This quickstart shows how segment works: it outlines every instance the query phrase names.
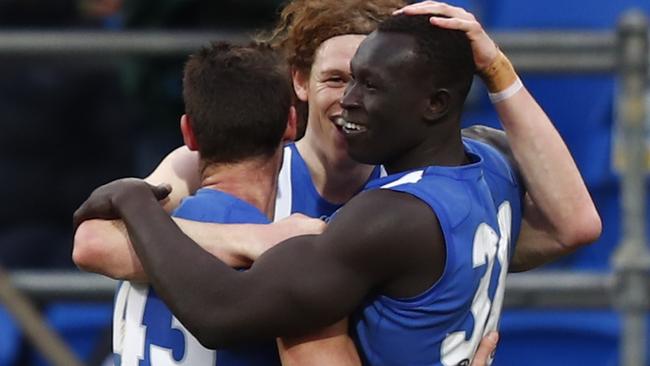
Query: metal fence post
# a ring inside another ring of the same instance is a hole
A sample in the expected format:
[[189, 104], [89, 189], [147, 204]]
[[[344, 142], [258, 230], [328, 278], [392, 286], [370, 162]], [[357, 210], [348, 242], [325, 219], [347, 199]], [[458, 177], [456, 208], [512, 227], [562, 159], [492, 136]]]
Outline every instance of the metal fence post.
[[617, 102], [617, 120], [622, 139], [621, 157], [622, 165], [622, 214], [623, 232], [622, 241], [614, 256], [614, 266], [617, 276], [614, 302], [622, 315], [623, 322], [620, 355], [620, 364], [627, 366], [646, 365], [646, 329], [645, 320], [650, 298], [647, 284], [650, 267], [650, 253], [646, 244], [645, 218], [646, 202], [645, 172], [646, 168], [645, 125], [646, 112], [645, 95], [648, 84], [647, 79], [648, 57], [648, 21], [642, 12], [631, 11], [625, 14], [618, 25], [618, 68], [619, 96]]

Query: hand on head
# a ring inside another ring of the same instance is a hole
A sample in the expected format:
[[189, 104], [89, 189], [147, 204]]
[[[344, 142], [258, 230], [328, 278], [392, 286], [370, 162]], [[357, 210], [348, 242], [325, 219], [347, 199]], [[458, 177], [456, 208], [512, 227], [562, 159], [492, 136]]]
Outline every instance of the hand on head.
[[394, 12], [393, 15], [401, 14], [414, 15], [422, 15], [429, 14], [433, 16], [430, 19], [431, 24], [443, 28], [462, 31], [465, 32], [471, 43], [475, 63], [478, 71], [479, 71], [491, 65], [498, 55], [498, 49], [495, 43], [484, 30], [473, 14], [469, 13], [465, 9], [440, 2], [434, 1], [425, 1], [404, 7]]

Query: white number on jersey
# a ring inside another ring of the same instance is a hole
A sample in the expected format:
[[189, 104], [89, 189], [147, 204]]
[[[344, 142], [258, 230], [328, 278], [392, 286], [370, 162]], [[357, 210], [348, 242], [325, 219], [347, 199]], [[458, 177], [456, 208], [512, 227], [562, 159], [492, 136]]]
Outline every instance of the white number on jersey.
[[[143, 324], [144, 313], [149, 291], [148, 285], [136, 284], [124, 281], [121, 285], [116, 295], [113, 318], [113, 352], [121, 357], [121, 366], [138, 366], [140, 362], [145, 359], [145, 348], [147, 327]], [[172, 350], [152, 344], [149, 349], [151, 366], [197, 365], [214, 366], [216, 359], [216, 352], [202, 346], [173, 315], [171, 327], [178, 330], [183, 334], [185, 345], [185, 353], [178, 363], [173, 357]]]
[[[507, 270], [508, 252], [511, 233], [511, 220], [512, 214], [509, 202], [505, 201], [499, 208], [497, 217], [501, 236], [499, 237], [493, 228], [484, 223], [480, 224], [474, 236], [473, 249], [473, 269], [487, 264], [487, 269], [480, 282], [473, 299], [471, 309], [474, 320], [474, 327], [470, 338], [466, 341], [466, 331], [460, 331], [449, 334], [443, 342], [441, 348], [441, 363], [446, 366], [456, 366], [460, 364], [468, 364], [477, 348], [482, 337], [492, 330], [496, 330], [502, 306]], [[500, 262], [500, 272], [498, 276], [497, 288], [493, 299], [489, 299], [488, 292], [494, 268], [495, 258]]]

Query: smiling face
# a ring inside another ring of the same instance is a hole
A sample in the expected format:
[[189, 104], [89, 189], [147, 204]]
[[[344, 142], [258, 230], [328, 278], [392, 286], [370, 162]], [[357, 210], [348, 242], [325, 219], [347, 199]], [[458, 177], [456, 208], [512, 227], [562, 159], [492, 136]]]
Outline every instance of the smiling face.
[[359, 45], [366, 36], [362, 35], [343, 35], [330, 38], [322, 43], [316, 52], [314, 62], [311, 67], [310, 75], [306, 76], [299, 72], [294, 74], [294, 85], [298, 98], [309, 103], [309, 115], [306, 133], [303, 139], [308, 146], [315, 150], [316, 154], [332, 162], [350, 161], [347, 149], [347, 143], [340, 125], [342, 111], [340, 100], [347, 84], [350, 80], [350, 62]]
[[342, 102], [344, 112], [346, 139], [350, 156], [357, 161], [368, 164], [391, 164], [412, 150], [417, 148], [430, 134], [430, 121], [426, 117], [431, 108], [431, 97], [434, 84], [423, 59], [415, 53], [416, 43], [412, 36], [396, 33], [375, 32], [368, 36], [359, 48], [351, 62], [351, 67], [354, 78], [347, 87]]

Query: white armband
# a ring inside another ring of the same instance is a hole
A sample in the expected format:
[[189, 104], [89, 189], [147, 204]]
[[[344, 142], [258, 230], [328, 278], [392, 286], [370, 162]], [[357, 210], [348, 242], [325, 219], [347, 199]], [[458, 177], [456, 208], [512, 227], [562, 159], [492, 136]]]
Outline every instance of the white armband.
[[515, 94], [524, 87], [520, 79], [517, 77], [515, 81], [510, 86], [503, 90], [498, 92], [494, 93], [489, 92], [488, 95], [492, 103], [495, 104], [509, 98]]

